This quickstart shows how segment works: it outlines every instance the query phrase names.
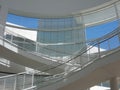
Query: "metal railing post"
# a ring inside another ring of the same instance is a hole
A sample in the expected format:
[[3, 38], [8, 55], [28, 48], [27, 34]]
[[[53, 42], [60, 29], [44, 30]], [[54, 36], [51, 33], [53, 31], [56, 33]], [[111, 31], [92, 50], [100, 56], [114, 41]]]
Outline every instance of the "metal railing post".
[[4, 79], [4, 81], [3, 90], [5, 90], [6, 83], [6, 79]]
[[31, 87], [35, 86], [34, 85], [34, 75], [36, 74], [32, 73], [32, 83]]
[[14, 80], [15, 78], [14, 86], [14, 90], [16, 90], [17, 78], [17, 76], [15, 76]]
[[25, 87], [25, 75], [24, 73], [23, 80], [23, 90]]
[[36, 47], [35, 50], [36, 48], [35, 52], [38, 52], [38, 42], [36, 40]]
[[98, 40], [98, 58], [100, 58], [101, 57], [100, 52], [100, 44]]
[[111, 50], [110, 43], [109, 39], [107, 42], [108, 42], [108, 49]]

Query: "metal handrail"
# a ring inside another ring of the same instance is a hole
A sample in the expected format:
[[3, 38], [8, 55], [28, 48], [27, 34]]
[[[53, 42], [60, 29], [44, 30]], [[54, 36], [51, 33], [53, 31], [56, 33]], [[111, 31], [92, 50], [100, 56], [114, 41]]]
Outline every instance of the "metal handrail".
[[81, 28], [81, 26], [75, 26], [71, 27], [71, 26], [68, 28], [62, 28], [59, 30], [53, 29], [49, 30], [51, 29], [40, 28], [39, 30], [37, 29], [29, 28], [17, 26], [6, 24], [6, 26], [14, 28], [22, 29], [26, 30], [35, 31], [42, 31], [47, 32], [48, 31], [55, 32], [66, 31], [70, 31], [74, 29], [76, 30]]
[[[94, 46], [99, 45], [100, 43], [102, 43], [112, 38], [113, 37], [120, 34], [120, 27], [118, 27], [117, 29], [111, 32], [112, 32], [98, 39], [99, 39], [92, 42], [93, 45], [92, 47], [90, 47], [84, 51], [80, 53], [79, 53], [80, 54], [68, 61], [68, 62], [65, 62], [65, 63], [61, 64], [62, 66], [63, 64], [70, 62], [71, 60], [73, 60], [79, 56], [82, 56], [83, 54], [86, 53], [88, 50], [92, 49]], [[47, 81], [45, 80], [45, 81], [42, 81], [43, 84], [40, 87], [37, 88], [40, 88], [50, 84], [49, 85], [54, 83], [54, 81], [51, 83], [52, 80], [55, 80], [55, 82], [57, 82], [60, 81], [66, 78], [66, 77], [64, 77], [64, 73], [63, 74], [60, 74], [61, 77], [59, 77], [59, 74], [58, 77], [56, 76], [56, 77], [54, 76], [52, 78], [50, 77], [51, 79], [48, 79]], [[72, 72], [76, 71], [77, 69], [81, 68], [82, 69], [88, 65], [94, 62], [93, 61], [95, 61], [95, 60], [92, 60], [92, 62], [91, 61], [89, 61], [84, 64], [82, 66], [80, 66], [75, 69], [72, 70], [70, 75], [72, 75]], [[4, 77], [2, 77], [2, 78], [7, 78], [8, 77], [8, 78], [16, 75], [19, 75], [20, 74], [10, 75], [10, 76], [4, 76]], [[59, 67], [61, 65], [57, 66], [58, 67], [50, 68], [50, 70]], [[48, 80], [50, 81], [49, 83]], [[100, 57], [98, 57], [99, 59]], [[0, 79], [1, 79], [1, 78]], [[37, 81], [36, 81], [37, 82]], [[35, 82], [34, 82], [35, 83]], [[48, 82], [48, 83], [47, 82]], [[38, 83], [39, 84], [39, 83]]]
[[[36, 46], [36, 45], [40, 45], [40, 47], [44, 48], [44, 49], [46, 49], [46, 50], [51, 50], [51, 51], [54, 51], [59, 53], [63, 53], [62, 51], [58, 51], [58, 50], [51, 49], [47, 47], [44, 47], [44, 46], [54, 46], [54, 45], [72, 45], [73, 44], [74, 45], [74, 44], [83, 44], [84, 43], [90, 42], [91, 40], [88, 41], [84, 41], [84, 42], [70, 42], [70, 43], [52, 43], [51, 45], [50, 43], [46, 43], [45, 45], [44, 43], [36, 42], [31, 40], [32, 42], [28, 42], [28, 43]], [[7, 30], [6, 33], [8, 33], [9, 34], [10, 33], [10, 35], [16, 34], [15, 35], [17, 35], [19, 37], [23, 38], [23, 39], [27, 39], [26, 37], [22, 36], [14, 32], [13, 32], [12, 31], [8, 32]], [[54, 59], [55, 59], [49, 56], [45, 55], [39, 52], [39, 53], [38, 52], [35, 52], [38, 53], [37, 55], [41, 54], [40, 55], [43, 55], [43, 57], [47, 57], [47, 58]], [[25, 49], [26, 52], [27, 50], [24, 48], [23, 49]], [[29, 40], [29, 39], [28, 39]], [[22, 42], [21, 43], [22, 43]], [[33, 43], [32, 43], [33, 42]], [[29, 50], [28, 50], [29, 51]], [[34, 52], [34, 51], [33, 51]], [[65, 53], [65, 52], [64, 53]], [[67, 53], [66, 53], [67, 54]]]
[[[105, 54], [104, 56], [100, 56], [100, 57], [98, 57], [91, 61], [89, 61], [82, 65], [82, 66], [80, 66], [68, 73], [70, 73], [68, 77], [63, 77], [56, 81], [55, 82], [48, 83], [46, 82], [47, 84], [44, 84], [42, 86], [38, 87], [38, 90], [40, 88], [48, 85], [50, 85], [54, 83], [55, 83], [68, 78], [73, 75], [74, 72], [76, 72], [76, 70], [78, 71], [78, 68], [80, 70], [84, 69], [85, 67], [88, 66], [89, 64], [92, 64], [94, 61], [96, 61], [97, 59], [102, 58], [110, 54], [116, 52], [117, 51], [120, 50], [120, 48], [119, 49], [117, 48], [117, 49], [114, 49], [112, 51], [110, 50], [110, 51], [108, 51], [109, 53]], [[79, 56], [82, 56], [84, 53], [86, 53], [88, 50], [92, 49], [95, 45], [98, 45], [106, 41], [107, 41], [117, 35], [120, 35], [120, 30], [119, 30], [120, 28], [118, 28], [114, 31], [104, 36], [105, 38], [102, 38], [100, 39], [101, 41], [94, 44], [94, 46], [93, 46], [82, 52], [82, 53], [79, 54]], [[78, 57], [77, 55], [75, 58], [73, 58], [72, 60]], [[106, 36], [108, 35], [109, 37], [108, 38]], [[99, 51], [98, 53], [100, 53]], [[119, 46], [120, 47], [120, 46]], [[81, 69], [80, 69], [81, 68]], [[52, 80], [51, 80], [52, 81]]]
[[[36, 43], [37, 43], [42, 46], [46, 46], [59, 45], [67, 45], [71, 44], [69, 45], [74, 44], [80, 44], [92, 41], [95, 39], [92, 40], [88, 40], [83, 42], [75, 42], [63, 43], [44, 43], [36, 42], [32, 40], [30, 41], [32, 41]], [[24, 39], [29, 39], [17, 33], [11, 31], [7, 31], [5, 30], [6, 33], [13, 35], [14, 34], [18, 36], [23, 38]], [[5, 29], [10, 30], [8, 28]], [[17, 27], [16, 26], [16, 28], [17, 28]]]
[[18, 75], [22, 75], [27, 73], [26, 72], [22, 72], [20, 73], [10, 75], [2, 76], [0, 78], [1, 79], [13, 77]]
[[[86, 42], [92, 44], [94, 44], [92, 43], [96, 44], [96, 42], [100, 42], [100, 41], [110, 37], [112, 35], [113, 35], [118, 32], [119, 28], [119, 26], [117, 29], [106, 35], [100, 38], [96, 39], [92, 41]], [[86, 50], [86, 45], [84, 49], [83, 47], [83, 50], [82, 50], [76, 54], [68, 59], [67, 62], [63, 62], [63, 63], [56, 66], [48, 69], [44, 71], [47, 71], [51, 69], [56, 68], [59, 66], [64, 65], [62, 64], [69, 63], [71, 61], [73, 61], [71, 60], [77, 57], [75, 56], [78, 56], [81, 52], [82, 51], [82, 52]], [[48, 60], [49, 58], [52, 59], [54, 58], [47, 57]], [[91, 46], [90, 48], [92, 48]], [[88, 49], [87, 48], [87, 50], [88, 50]]]

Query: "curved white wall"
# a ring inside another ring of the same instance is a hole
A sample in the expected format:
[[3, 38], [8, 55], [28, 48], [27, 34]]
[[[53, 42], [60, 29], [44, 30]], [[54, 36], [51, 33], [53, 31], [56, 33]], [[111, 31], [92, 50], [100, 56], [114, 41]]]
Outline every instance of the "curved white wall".
[[82, 10], [98, 6], [99, 5], [101, 5], [107, 2], [111, 1], [113, 0], [5, 0], [7, 5], [8, 5], [8, 7], [10, 11], [15, 13], [18, 14], [28, 16], [33, 16], [31, 17], [35, 16], [39, 17], [40, 16], [63, 16], [71, 14]]

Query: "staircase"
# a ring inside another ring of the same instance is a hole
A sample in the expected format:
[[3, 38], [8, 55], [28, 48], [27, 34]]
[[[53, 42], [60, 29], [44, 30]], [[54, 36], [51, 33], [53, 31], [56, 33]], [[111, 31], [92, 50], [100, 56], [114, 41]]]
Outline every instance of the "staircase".
[[[88, 48], [84, 47], [82, 51], [78, 52], [72, 56], [65, 62], [60, 63], [46, 70], [44, 70], [45, 72], [49, 70], [50, 71], [52, 71], [57, 68], [64, 66], [66, 66], [64, 72], [56, 74], [49, 76], [43, 76], [35, 74], [36, 73], [29, 74], [25, 72], [7, 76], [0, 77], [0, 90], [49, 90], [73, 90], [74, 87], [74, 90], [82, 90], [98, 83], [104, 81], [102, 80], [108, 79], [113, 76], [108, 74], [106, 76], [105, 74], [107, 73], [102, 71], [104, 70], [102, 69], [101, 73], [99, 73], [102, 67], [103, 68], [107, 69], [112, 70], [110, 69], [116, 70], [113, 75], [120, 75], [120, 74], [116, 68], [120, 68], [117, 63], [117, 62], [120, 63], [120, 46], [120, 37], [119, 39], [120, 33], [120, 27], [117, 28], [117, 29], [106, 35], [93, 41], [87, 43]], [[89, 82], [92, 78], [93, 80], [94, 81], [88, 84], [87, 85], [87, 81]], [[92, 49], [95, 48], [96, 48], [96, 50], [93, 54]], [[99, 78], [101, 77], [96, 73], [103, 75], [104, 77]], [[113, 69], [113, 65], [115, 66], [116, 65]], [[97, 79], [97, 80], [95, 79], [96, 77]], [[79, 83], [79, 84], [77, 83], [78, 81]], [[104, 52], [103, 50], [104, 48]]]

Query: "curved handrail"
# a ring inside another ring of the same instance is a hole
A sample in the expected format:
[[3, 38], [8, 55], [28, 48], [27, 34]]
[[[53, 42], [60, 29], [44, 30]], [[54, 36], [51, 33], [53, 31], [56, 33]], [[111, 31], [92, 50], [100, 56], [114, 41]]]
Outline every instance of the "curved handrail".
[[66, 31], [70, 31], [74, 29], [77, 30], [75, 29], [80, 29], [82, 27], [80, 26], [71, 26], [68, 28], [61, 28], [60, 30], [52, 29], [51, 30], [49, 29], [39, 28], [41, 29], [36, 29], [23, 27], [12, 25], [6, 24], [6, 26], [14, 28], [22, 29], [26, 30], [35, 31], [42, 31], [47, 32], [48, 31], [55, 32]]
[[103, 42], [111, 38], [120, 33], [120, 29], [119, 31], [120, 27], [117, 28], [117, 29], [106, 35], [91, 42], [90, 41], [90, 46], [92, 43], [92, 46], [87, 47], [89, 48], [84, 47], [86, 48], [82, 48], [84, 49], [80, 51], [82, 52], [79, 52], [70, 58], [68, 59], [70, 60], [65, 61], [67, 62], [61, 63], [58, 65], [48, 69], [47, 69], [43, 71], [48, 71], [52, 69], [54, 69], [63, 65], [72, 61], [74, 61], [74, 59], [80, 56], [85, 53], [91, 49], [95, 46], [98, 45]]
[[[95, 61], [100, 58], [102, 58], [106, 56], [119, 50], [120, 50], [120, 49], [116, 50], [117, 49], [113, 49], [113, 51], [107, 51], [109, 52], [103, 55], [98, 56], [98, 57], [93, 60], [90, 60], [86, 62], [86, 63], [81, 66], [80, 66], [75, 69], [73, 69], [70, 73], [69, 71], [69, 76], [68, 77], [64, 77], [64, 74], [63, 77], [59, 78], [57, 81], [53, 82], [52, 82], [47, 81], [47, 82], [45, 80], [45, 82], [42, 86], [38, 87], [38, 89], [45, 86], [52, 84], [53, 84], [60, 81], [64, 79], [66, 79], [72, 75], [73, 75], [74, 71], [75, 73], [77, 69], [78, 72], [78, 70], [82, 70], [83, 69], [90, 64], [91, 64]], [[96, 45], [99, 45], [114, 38], [116, 36], [118, 36], [119, 38], [120, 32], [120, 27], [118, 28], [114, 31], [100, 38], [102, 39], [99, 39], [99, 42], [94, 41], [97, 43], [93, 43], [94, 47]], [[77, 56], [72, 59], [73, 60], [79, 56], [81, 56], [89, 50], [93, 48], [93, 47], [89, 47], [87, 50], [82, 52]], [[118, 46], [119, 48], [120, 46], [120, 45]], [[98, 52], [99, 54], [101, 53], [99, 52]], [[46, 83], [48, 82], [49, 82], [50, 83]], [[118, 40], [119, 42], [119, 39]], [[117, 48], [117, 47], [116, 46], [116, 48]]]
[[[43, 48], [47, 50], [56, 51], [54, 52], [60, 53], [64, 53], [61, 51], [56, 50], [46, 47], [43, 46], [48, 46], [61, 45], [68, 45], [81, 44], [88, 42], [92, 41], [91, 40], [83, 42], [77, 42], [63, 43], [45, 43], [47, 44], [43, 43], [37, 42], [30, 40], [33, 42], [28, 42], [28, 43], [36, 46], [37, 45], [38, 45]], [[5, 32], [11, 35], [15, 35], [14, 34], [18, 36], [18, 37], [22, 37], [23, 39], [27, 39], [27, 38], [16, 33], [11, 31], [10, 32], [8, 31]], [[51, 57], [49, 56], [41, 54], [43, 53], [40, 54], [40, 51], [39, 53], [40, 55], [42, 55], [48, 58], [55, 59]], [[67, 55], [67, 52], [63, 52], [66, 53]], [[35, 52], [37, 53], [36, 50]], [[29, 40], [29, 39], [28, 38], [28, 40]], [[22, 43], [22, 42], [21, 41], [21, 43]], [[27, 43], [27, 42], [26, 41], [26, 43]], [[29, 50], [28, 49], [28, 51], [29, 51]], [[34, 51], [33, 50], [33, 52], [34, 52]], [[68, 54], [69, 54], [69, 53], [68, 52]]]
[[[59, 58], [52, 58], [53, 57], [48, 56], [41, 53], [39, 52], [39, 53], [35, 51], [35, 52], [34, 51], [32, 52], [31, 51], [27, 53], [31, 53], [46, 59], [53, 60], [53, 61], [56, 61], [55, 63], [54, 62], [52, 64], [49, 65], [54, 65], [56, 62], [59, 62], [59, 63], [65, 63], [65, 61], [68, 61], [70, 59], [70, 57], [66, 58], [66, 60], [64, 61], [62, 60], [62, 58], [59, 59]], [[44, 45], [41, 45], [41, 43], [38, 42], [29, 43], [29, 44], [33, 44], [36, 45], [36, 43], [41, 46], [39, 46], [45, 48], [47, 50], [55, 51], [55, 52], [64, 53], [60, 51], [57, 51], [49, 48], [44, 47]], [[92, 40], [90, 41], [90, 40], [89, 41], [81, 42], [81, 43], [75, 43], [75, 44], [83, 44], [83, 43], [87, 43], [92, 41], [94, 41]], [[13, 32], [10, 33], [10, 34], [16, 34], [18, 36], [22, 37], [22, 36]], [[28, 51], [25, 49], [22, 46], [23, 50]], [[68, 45], [68, 43], [65, 43], [66, 45]], [[45, 66], [43, 66], [43, 70]], [[7, 32], [8, 34], [9, 32]], [[25, 37], [23, 37], [24, 39]], [[74, 44], [73, 42], [72, 44]], [[49, 45], [48, 43], [47, 45]], [[52, 44], [55, 45], [55, 44]], [[70, 43], [71, 44], [71, 43]], [[64, 45], [64, 44], [63, 45]], [[86, 47], [86, 46], [85, 46]], [[86, 48], [85, 49], [86, 49]], [[29, 50], [28, 50], [29, 51]], [[79, 51], [79, 50], [78, 50]]]
[[[94, 44], [95, 44], [95, 46], [98, 41], [99, 43], [104, 40], [110, 37], [116, 35], [114, 34], [118, 33], [119, 28], [117, 28], [117, 29], [106, 35], [100, 38], [99, 38], [86, 42], [89, 43], [91, 44], [89, 45]], [[81, 53], [79, 52], [78, 52], [79, 54]], [[92, 48], [91, 46], [90, 48]], [[89, 50], [88, 48], [87, 50]], [[86, 49], [85, 48], [85, 50], [86, 50]], [[82, 51], [83, 51], [83, 50], [82, 49]], [[70, 59], [71, 59], [71, 58], [70, 57]], [[69, 61], [68, 60], [68, 62], [69, 62]], [[66, 63], [67, 63], [67, 62], [66, 61]], [[63, 64], [63, 63], [62, 62], [62, 64]]]
[[[87, 53], [87, 51], [91, 50], [94, 46], [98, 45], [98, 46], [103, 43], [112, 39], [116, 36], [119, 37], [120, 33], [120, 27], [117, 28], [117, 29], [106, 35], [98, 39], [91, 42], [89, 43], [93, 45], [91, 48], [91, 46], [83, 51], [81, 52], [73, 58], [66, 62], [61, 64], [56, 67], [48, 69], [49, 70], [59, 67], [59, 66], [67, 63], [73, 60], [75, 60], [75, 58], [76, 58], [83, 55]], [[44, 86], [52, 84], [56, 82], [58, 82], [66, 78], [67, 78], [65, 74], [66, 73], [62, 73], [60, 74], [51, 76], [53, 77], [49, 76], [51, 77], [43, 81], [41, 81], [38, 83], [37, 81], [33, 82], [36, 84], [37, 82], [38, 84], [42, 83], [39, 87], [36, 88], [39, 88], [44, 87]], [[79, 66], [71, 71], [67, 73], [69, 73], [69, 75], [71, 75], [75, 72], [79, 70], [83, 69], [87, 66], [92, 63], [96, 60], [100, 58], [102, 58], [102, 56], [99, 56], [93, 60], [90, 60], [80, 66]], [[105, 54], [106, 55], [110, 53], [110, 50], [109, 52], [108, 50], [109, 53]], [[99, 55], [101, 52], [98, 52]], [[118, 39], [119, 41], [119, 38]], [[113, 51], [112, 52], [113, 54]]]
[[[86, 42], [89, 43], [91, 45], [91, 44], [95, 44], [96, 42], [100, 42], [100, 40], [103, 40], [107, 38], [113, 34], [117, 33], [118, 30], [117, 29], [112, 32], [100, 38], [96, 39], [92, 41]], [[56, 66], [48, 69], [46, 70], [43, 71], [50, 71], [48, 70], [56, 68], [66, 63], [68, 63], [74, 59], [74, 57], [75, 59], [77, 55], [78, 56], [81, 52], [82, 51], [86, 50], [86, 45], [85, 48], [81, 48], [83, 49], [79, 52], [76, 52], [78, 53], [74, 55], [67, 60], [67, 62], [63, 62], [63, 63]], [[48, 59], [52, 59], [54, 58], [46, 57]], [[91, 48], [93, 47], [89, 47]], [[119, 28], [118, 27], [118, 29], [119, 29]], [[88, 50], [88, 49], [87, 48], [87, 50]], [[53, 64], [54, 64], [54, 63], [53, 62]], [[43, 66], [43, 68], [44, 68], [44, 67]]]
[[[32, 41], [39, 44], [39, 45], [41, 45], [41, 46], [43, 45], [43, 46], [47, 46], [47, 45], [50, 46], [51, 45], [52, 46], [52, 45], [71, 45], [71, 44], [80, 44], [80, 43], [86, 43], [87, 42], [93, 41], [94, 39], [93, 40], [88, 40], [83, 42], [68, 42], [68, 43], [66, 43], [64, 42], [64, 43], [40, 43], [40, 42], [36, 42], [32, 40], [31, 41]], [[18, 36], [27, 39], [27, 38], [17, 33], [14, 32], [12, 31], [9, 31], [9, 29], [8, 28], [6, 28], [8, 31], [5, 31], [7, 33], [12, 35], [17, 35]], [[14, 26], [10, 25], [10, 27], [13, 27], [14, 28]], [[26, 30], [24, 28], [21, 28], [21, 29]], [[16, 26], [15, 28], [17, 28]], [[8, 25], [7, 25], [8, 26]], [[26, 28], [27, 29], [27, 28]]]
[[15, 74], [5, 76], [1, 76], [0, 79], [8, 78], [11, 77], [19, 75], [26, 74], [26, 72], [23, 72]]
[[[33, 51], [33, 52], [29, 52], [28, 50], [22, 47], [18, 46], [10, 41], [5, 39], [3, 40], [6, 42], [6, 41], [9, 42], [11, 45], [13, 45], [18, 48], [28, 52], [27, 52], [41, 57], [46, 59], [53, 60], [55, 59], [56, 61], [58, 61], [59, 63], [63, 63], [64, 61], [61, 60], [61, 61], [59, 59], [51, 58], [52, 57], [46, 56], [46, 55], [39, 53]], [[52, 64], [49, 65], [54, 65], [56, 62], [53, 62]], [[45, 66], [42, 67], [44, 69]], [[31, 44], [31, 43], [30, 43]], [[39, 44], [39, 43], [38, 43]], [[52, 50], [52, 49], [51, 49]], [[60, 62], [59, 61], [60, 61]]]
[[[62, 62], [64, 63], [60, 64], [53, 68], [50, 68], [46, 70], [43, 71], [46, 71], [51, 70], [55, 68], [60, 67], [60, 66], [70, 62], [73, 61], [74, 61], [74, 59], [78, 58], [78, 57], [83, 55], [83, 54], [87, 53], [87, 51], [91, 50], [94, 46], [98, 45], [98, 46], [102, 43], [110, 39], [115, 36], [120, 34], [120, 30], [119, 29], [120, 27], [110, 33], [100, 38], [90, 41], [86, 42], [87, 44], [92, 45], [86, 48], [86, 46], [83, 48], [81, 48], [83, 49], [77, 52], [68, 59], [67, 62]], [[92, 59], [92, 63], [91, 61], [87, 62], [83, 65], [81, 67], [81, 65], [75, 69], [74, 68], [73, 72], [77, 70], [78, 69], [82, 69], [87, 66], [84, 65], [88, 64], [86, 65], [91, 64], [88, 62], [91, 62], [92, 64], [93, 60]], [[11, 44], [25, 51], [28, 51], [23, 48], [18, 46], [15, 45], [17, 44], [13, 44], [13, 43]], [[64, 74], [64, 72], [61, 76], [60, 80], [65, 79]], [[12, 42], [9, 42], [8, 40], [4, 40], [6, 41], [10, 43]], [[53, 79], [55, 79], [54, 76]], [[48, 59], [50, 58], [49, 56]], [[46, 80], [45, 83], [47, 82]], [[98, 53], [100, 53], [99, 51]]]

